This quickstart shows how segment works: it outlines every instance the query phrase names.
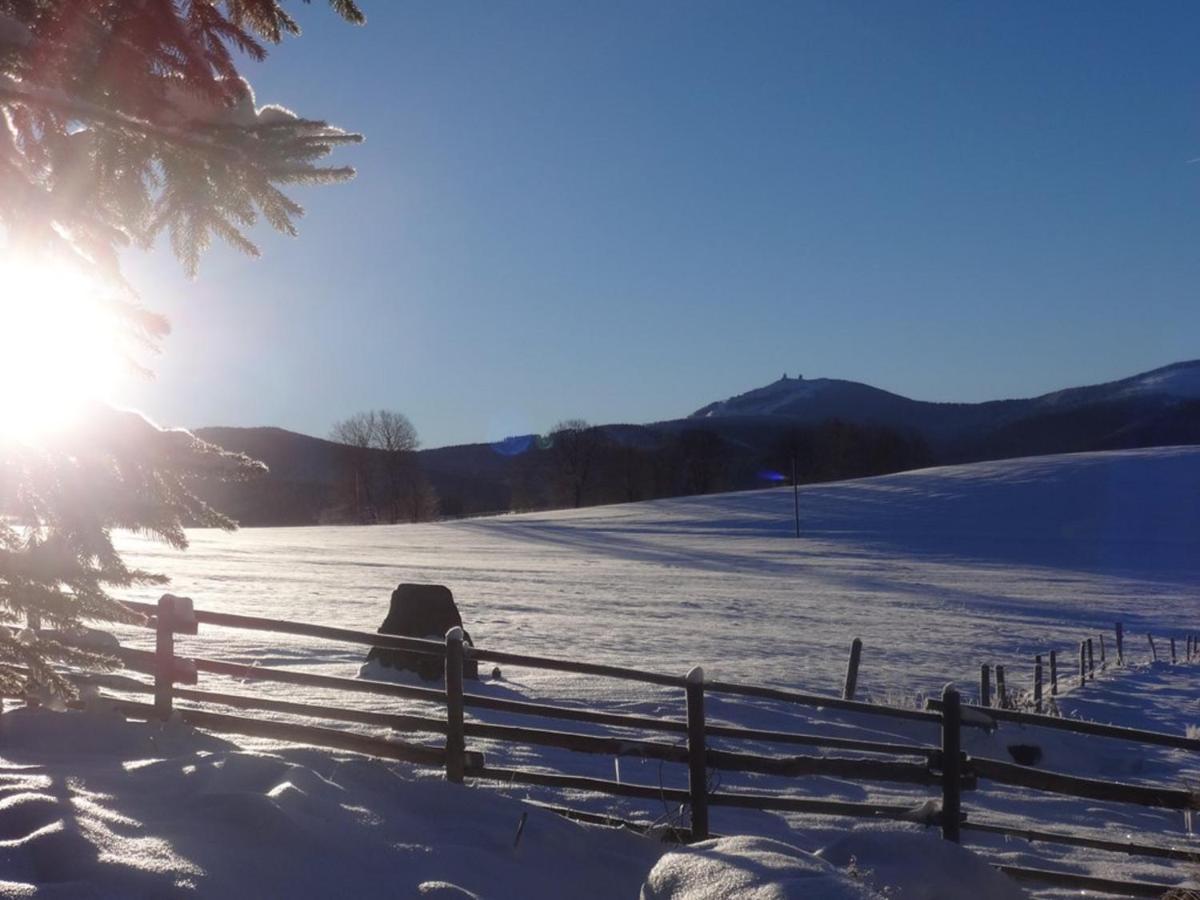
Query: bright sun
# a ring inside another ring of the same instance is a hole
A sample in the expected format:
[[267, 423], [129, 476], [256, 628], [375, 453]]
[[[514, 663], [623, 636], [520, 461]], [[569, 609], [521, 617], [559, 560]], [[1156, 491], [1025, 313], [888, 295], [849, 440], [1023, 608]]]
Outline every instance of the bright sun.
[[25, 440], [71, 424], [91, 400], [106, 398], [122, 368], [121, 331], [113, 310], [96, 282], [70, 266], [37, 265], [0, 253], [0, 365], [4, 374], [0, 381], [0, 436]]

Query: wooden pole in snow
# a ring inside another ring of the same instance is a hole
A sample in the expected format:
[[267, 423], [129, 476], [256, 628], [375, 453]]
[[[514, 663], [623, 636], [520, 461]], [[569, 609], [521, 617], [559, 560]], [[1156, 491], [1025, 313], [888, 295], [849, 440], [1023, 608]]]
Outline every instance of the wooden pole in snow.
[[707, 754], [705, 742], [704, 677], [703, 669], [697, 666], [688, 672], [686, 679], [686, 699], [688, 750], [689, 793], [691, 812], [691, 836], [693, 841], [707, 840], [709, 833], [707, 782]]
[[1058, 681], [1057, 652], [1051, 649], [1049, 656], [1050, 660], [1050, 692], [1052, 696], [1056, 696], [1058, 692]]
[[447, 711], [446, 761], [445, 765], [447, 781], [462, 784], [465, 770], [465, 749], [463, 679], [463, 630], [459, 627], [454, 627], [446, 632], [445, 687]]
[[1115, 628], [1118, 666], [1123, 666], [1124, 662], [1123, 645], [1123, 624], [1119, 621], [1115, 623]]
[[1005, 671], [1005, 667], [1001, 665], [995, 665], [996, 695], [996, 705], [1002, 709], [1008, 708], [1008, 696], [1006, 688]]
[[1170, 659], [1172, 664], [1175, 664], [1177, 662], [1176, 653], [1175, 640], [1172, 635], [1169, 639], [1170, 649]]
[[794, 452], [791, 459], [795, 525], [795, 535], [798, 539], [800, 535], [799, 501], [798, 494], [797, 465], [796, 455]]
[[852, 640], [844, 684], [843, 699], [854, 700], [855, 696], [859, 665], [861, 660], [862, 644], [861, 639], [856, 637]]
[[1157, 653], [1154, 640], [1152, 634], [1147, 633], [1147, 637], [1152, 655], [1152, 659], [1156, 662], [1158, 660]]
[[1043, 710], [1043, 705], [1042, 701], [1043, 693], [1043, 667], [1041, 655], [1035, 656], [1034, 677], [1034, 697], [1035, 711], [1040, 714]]
[[1089, 637], [1086, 640], [1087, 656], [1088, 670], [1090, 679], [1094, 680], [1095, 674], [1095, 665], [1093, 649], [1093, 639]]
[[1079, 681], [1081, 687], [1086, 683], [1086, 641], [1081, 641], [1079, 647]]
[[1100, 666], [1102, 670], [1106, 669], [1106, 648], [1105, 637], [1102, 632], [1099, 636], [1100, 660]]
[[991, 707], [991, 701], [990, 667], [986, 663], [981, 665], [980, 672], [980, 705], [984, 707]]
[[942, 755], [942, 799], [941, 822], [943, 839], [958, 842], [960, 838], [961, 800], [961, 707], [959, 694], [952, 684], [947, 684], [942, 693], [941, 747]]

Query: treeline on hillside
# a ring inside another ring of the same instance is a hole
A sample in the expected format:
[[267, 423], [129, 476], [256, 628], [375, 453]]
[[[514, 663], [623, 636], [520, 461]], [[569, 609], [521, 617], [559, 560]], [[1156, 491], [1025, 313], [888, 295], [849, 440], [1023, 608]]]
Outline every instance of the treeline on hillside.
[[420, 451], [415, 430], [400, 414], [377, 411], [354, 415], [335, 426], [329, 441], [274, 429], [209, 429], [202, 436], [267, 463], [267, 476], [243, 483], [200, 483], [195, 490], [208, 502], [248, 526], [418, 522], [441, 518], [605, 504], [757, 488], [791, 482], [793, 460], [800, 483], [882, 474], [929, 465], [933, 458], [922, 439], [890, 429], [829, 421], [815, 426], [788, 426], [776, 421], [669, 422], [651, 426], [592, 426], [580, 420], [565, 421], [544, 436], [523, 435], [494, 445], [479, 444]]
[[[728, 434], [717, 428], [695, 427], [590, 426], [579, 419], [561, 423], [549, 435], [531, 440], [513, 459], [509, 476], [510, 493], [507, 508], [516, 511], [585, 506], [758, 488], [791, 481], [794, 463], [797, 480], [804, 483], [889, 473], [931, 464], [932, 455], [922, 439], [885, 428], [859, 426], [832, 420], [815, 426], [761, 429], [757, 433]], [[471, 514], [468, 497], [458, 497], [450, 483], [442, 487], [442, 509], [445, 514]]]

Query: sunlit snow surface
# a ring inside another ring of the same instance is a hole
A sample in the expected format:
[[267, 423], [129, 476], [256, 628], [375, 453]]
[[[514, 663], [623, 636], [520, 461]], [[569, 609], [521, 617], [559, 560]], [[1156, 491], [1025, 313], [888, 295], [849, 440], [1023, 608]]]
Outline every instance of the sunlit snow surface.
[[[195, 532], [190, 551], [180, 554], [136, 537], [122, 541], [138, 564], [172, 575], [172, 592], [191, 596], [198, 607], [375, 630], [386, 614], [389, 593], [400, 581], [439, 582], [451, 587], [479, 646], [629, 665], [681, 675], [699, 663], [710, 677], [838, 693], [851, 637], [865, 641], [859, 695], [909, 704], [954, 679], [972, 693], [980, 662], [1005, 664], [1011, 687], [1028, 687], [1034, 654], [1059, 649], [1065, 690], [1080, 638], [1125, 624], [1130, 662], [1146, 660], [1146, 631], [1179, 637], [1199, 623], [1200, 447], [1037, 458], [922, 471], [800, 490], [801, 538], [795, 538], [791, 490], [785, 489], [430, 525], [362, 528], [249, 529], [233, 534]], [[966, 799], [971, 815], [1028, 827], [1095, 832], [1111, 839], [1188, 843], [1181, 814], [1058, 798], [986, 785]], [[1194, 670], [1158, 665], [1091, 684], [1067, 700], [1090, 717], [1180, 733], [1199, 721]], [[1052, 735], [1038, 735], [1051, 769], [1183, 788], [1200, 783], [1200, 768], [1189, 754]], [[503, 681], [468, 686], [468, 690], [681, 718], [680, 692], [636, 684], [506, 667]], [[268, 634], [202, 627], [200, 636], [179, 638], [178, 652], [354, 677], [365, 654], [358, 648]], [[709, 696], [710, 719], [760, 727], [934, 742], [931, 729]], [[683, 767], [519, 748], [483, 743], [489, 764], [531, 766], [651, 784], [684, 785]], [[1179, 864], [1129, 860], [1085, 850], [991, 840], [996, 858], [1114, 876], [1178, 882], [1188, 870]], [[714, 831], [765, 835], [814, 850], [832, 841], [848, 821], [713, 809]], [[788, 790], [803, 796], [898, 802], [929, 794], [920, 788], [868, 786], [824, 778], [785, 780], [722, 774], [721, 789]], [[202, 686], [393, 710], [413, 705], [403, 701], [202, 678]], [[669, 807], [513, 787], [514, 794], [644, 818], [671, 817]], [[970, 736], [969, 751], [1003, 758], [1006, 741], [1030, 738], [1003, 729], [997, 737]], [[148, 633], [122, 633], [128, 644], [150, 646]]]
[[[633, 665], [682, 675], [697, 663], [712, 677], [829, 691], [838, 688], [850, 639], [858, 635], [865, 645], [860, 686], [870, 694], [937, 689], [948, 679], [971, 679], [984, 659], [1020, 667], [1046, 647], [1074, 648], [1085, 629], [1110, 631], [1118, 618], [1132, 635], [1196, 626], [1200, 578], [1200, 448], [1036, 458], [938, 469], [801, 489], [801, 539], [795, 539], [791, 490], [784, 489], [415, 526], [248, 529], [233, 533], [193, 531], [191, 548], [182, 554], [138, 538], [123, 541], [137, 563], [172, 576], [172, 591], [191, 596], [199, 607], [375, 630], [387, 611], [389, 593], [400, 581], [439, 582], [452, 588], [471, 634], [480, 646]], [[255, 633], [210, 630], [188, 644], [244, 659], [353, 674], [360, 650]], [[607, 697], [621, 685], [588, 679], [577, 689]], [[535, 690], [559, 678], [523, 671], [518, 677]]]

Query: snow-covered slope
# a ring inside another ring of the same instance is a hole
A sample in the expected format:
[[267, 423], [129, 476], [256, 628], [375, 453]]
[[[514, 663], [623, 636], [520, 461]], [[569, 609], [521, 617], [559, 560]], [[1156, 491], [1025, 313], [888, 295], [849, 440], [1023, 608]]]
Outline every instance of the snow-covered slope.
[[[174, 591], [192, 596], [198, 606], [375, 629], [383, 619], [390, 592], [399, 581], [429, 581], [450, 585], [479, 644], [549, 654], [574, 654], [682, 674], [698, 663], [715, 676], [829, 690], [839, 681], [849, 640], [860, 635], [866, 644], [862, 679], [866, 691], [934, 689], [948, 678], [971, 678], [982, 658], [1023, 660], [1052, 641], [1072, 646], [1084, 630], [1107, 630], [1120, 618], [1131, 632], [1195, 626], [1200, 566], [1200, 447], [1021, 459], [927, 470], [800, 489], [801, 538], [793, 537], [792, 491], [781, 489], [428, 525], [361, 528], [248, 529], [234, 534], [197, 532], [190, 551], [179, 553], [135, 537], [126, 541], [137, 562], [172, 575]], [[287, 662], [293, 654], [262, 634], [222, 633], [218, 650], [245, 658]], [[351, 673], [359, 653], [317, 644], [293, 661]]]

